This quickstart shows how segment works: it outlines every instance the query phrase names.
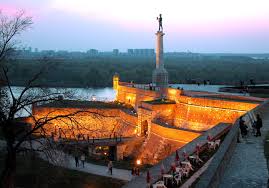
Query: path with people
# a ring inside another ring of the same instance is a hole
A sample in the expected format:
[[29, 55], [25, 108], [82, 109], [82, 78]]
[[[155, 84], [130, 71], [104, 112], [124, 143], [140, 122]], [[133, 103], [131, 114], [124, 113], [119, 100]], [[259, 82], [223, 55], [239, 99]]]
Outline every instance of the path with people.
[[[112, 176], [108, 171], [108, 167], [106, 166], [98, 165], [86, 162], [84, 164], [84, 168], [82, 167], [82, 163], [79, 159], [79, 167], [76, 167], [75, 158], [71, 155], [69, 155], [59, 150], [54, 150], [50, 149], [46, 151], [48, 152], [39, 152], [41, 158], [46, 161], [50, 162], [51, 164], [74, 170], [76, 170], [92, 174], [109, 177], [126, 181], [130, 181], [132, 177], [131, 172], [130, 170], [113, 168], [113, 171]], [[40, 141], [39, 139], [39, 142], [34, 142], [36, 143], [32, 144], [33, 148], [37, 148], [41, 146]], [[49, 157], [47, 157], [46, 153], [49, 153]]]
[[79, 161], [79, 167], [76, 167], [75, 164], [75, 160], [73, 156], [71, 156], [59, 151], [58, 151], [54, 154], [57, 155], [60, 160], [56, 161], [52, 161], [48, 158], [44, 156], [41, 155], [41, 158], [55, 165], [70, 169], [84, 172], [97, 175], [109, 177], [126, 181], [130, 181], [132, 177], [131, 172], [130, 170], [121, 169], [113, 168], [113, 172], [111, 176], [109, 172], [108, 171], [108, 167], [106, 166], [98, 165], [86, 162], [84, 163], [84, 167], [83, 169], [81, 161]]
[[[45, 152], [39, 152], [39, 156], [44, 160], [54, 165], [59, 166], [70, 169], [92, 174], [109, 177], [116, 179], [127, 181], [129, 181], [132, 179], [131, 170], [113, 168], [113, 172], [111, 176], [109, 172], [108, 174], [108, 167], [106, 166], [98, 165], [86, 162], [84, 163], [84, 167], [83, 169], [81, 161], [79, 161], [79, 167], [75, 167], [75, 161], [74, 157], [63, 152], [58, 150], [52, 150], [50, 149]], [[37, 142], [33, 141], [32, 143], [32, 147], [36, 149], [42, 147], [42, 141], [40, 140]], [[0, 148], [2, 148], [6, 145], [5, 141], [0, 140]], [[30, 148], [28, 144], [24, 144], [24, 147]], [[46, 157], [49, 156], [45, 154], [49, 154], [50, 157]]]
[[264, 147], [265, 137], [269, 129], [269, 104], [266, 104], [259, 109], [263, 122], [263, 126], [261, 129], [262, 137], [256, 137], [253, 135], [249, 134], [247, 138], [241, 139], [241, 143], [237, 143], [235, 150], [229, 163], [226, 169], [223, 177], [220, 184], [219, 188], [267, 188], [268, 172], [267, 165], [267, 161], [264, 154]]

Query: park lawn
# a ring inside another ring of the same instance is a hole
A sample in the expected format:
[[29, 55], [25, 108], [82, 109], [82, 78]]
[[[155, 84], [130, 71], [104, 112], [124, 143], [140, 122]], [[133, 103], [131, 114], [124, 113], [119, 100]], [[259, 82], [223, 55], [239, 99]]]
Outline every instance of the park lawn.
[[[57, 188], [61, 187], [68, 188], [107, 188], [105, 187], [113, 188], [117, 188], [123, 186], [126, 182], [120, 180], [94, 175], [73, 170], [66, 169], [61, 167], [57, 167], [52, 165], [47, 162], [40, 159], [35, 156], [31, 156], [30, 154], [26, 154], [25, 156], [21, 156], [21, 155], [17, 157], [17, 164], [16, 183], [16, 187], [25, 188]], [[4, 156], [1, 150], [0, 159], [0, 169], [2, 172], [4, 161]]]

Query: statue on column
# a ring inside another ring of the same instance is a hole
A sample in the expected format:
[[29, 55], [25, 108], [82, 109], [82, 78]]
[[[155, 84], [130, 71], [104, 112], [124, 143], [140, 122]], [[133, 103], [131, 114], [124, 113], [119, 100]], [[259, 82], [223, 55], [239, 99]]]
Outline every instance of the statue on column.
[[157, 16], [157, 19], [159, 23], [159, 27], [158, 31], [163, 31], [162, 22], [162, 15], [160, 14], [158, 18]]

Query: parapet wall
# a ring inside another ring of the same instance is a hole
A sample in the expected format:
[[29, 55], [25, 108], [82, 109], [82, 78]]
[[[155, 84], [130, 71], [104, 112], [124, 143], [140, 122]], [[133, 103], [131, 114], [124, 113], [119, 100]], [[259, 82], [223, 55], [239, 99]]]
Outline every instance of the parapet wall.
[[151, 125], [151, 133], [163, 138], [169, 140], [186, 144], [187, 143], [188, 143], [196, 138], [201, 135], [201, 133], [178, 129], [169, 127], [165, 127], [152, 122]]

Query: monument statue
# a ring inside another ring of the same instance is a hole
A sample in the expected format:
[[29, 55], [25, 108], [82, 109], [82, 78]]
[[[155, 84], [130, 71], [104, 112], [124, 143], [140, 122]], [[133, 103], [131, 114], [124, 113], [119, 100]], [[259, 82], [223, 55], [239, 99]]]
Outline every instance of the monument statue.
[[159, 23], [159, 27], [158, 31], [163, 31], [162, 22], [162, 15], [160, 14], [158, 18], [157, 16], [157, 19]]

